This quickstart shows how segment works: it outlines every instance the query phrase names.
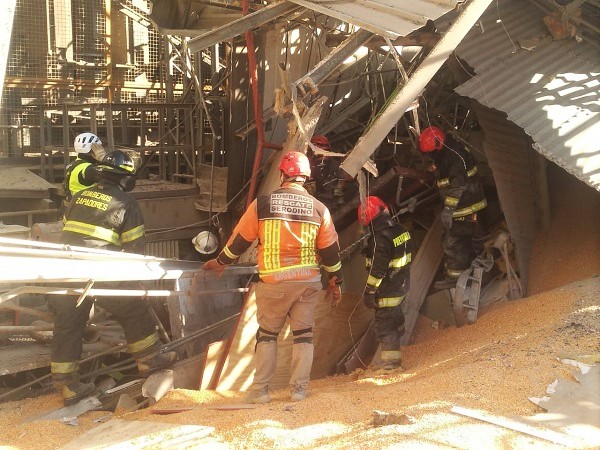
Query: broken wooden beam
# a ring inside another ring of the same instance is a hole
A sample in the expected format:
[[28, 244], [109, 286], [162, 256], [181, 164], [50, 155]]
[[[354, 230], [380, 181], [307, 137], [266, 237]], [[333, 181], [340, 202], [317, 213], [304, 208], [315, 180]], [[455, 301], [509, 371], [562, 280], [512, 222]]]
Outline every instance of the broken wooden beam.
[[317, 86], [331, 75], [345, 60], [351, 56], [371, 38], [373, 34], [367, 30], [361, 29], [356, 32], [351, 34], [346, 40], [334, 49], [322, 60], [306, 74], [295, 82], [295, 86], [299, 91], [301, 95], [306, 95], [307, 92], [314, 93], [318, 92]]

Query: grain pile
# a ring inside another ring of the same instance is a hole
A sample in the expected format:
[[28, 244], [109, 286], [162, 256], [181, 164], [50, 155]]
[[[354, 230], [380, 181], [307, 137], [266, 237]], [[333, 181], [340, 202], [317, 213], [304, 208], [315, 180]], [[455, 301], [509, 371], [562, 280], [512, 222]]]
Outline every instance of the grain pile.
[[529, 295], [552, 289], [572, 281], [600, 275], [600, 196], [597, 191], [552, 165], [549, 165], [549, 172], [552, 182], [550, 182], [552, 226], [548, 229], [539, 232], [535, 239], [530, 267]]
[[[189, 448], [234, 449], [393, 449], [446, 448], [477, 449], [556, 449], [564, 447], [520, 433], [453, 414], [449, 409], [454, 405], [481, 410], [502, 417], [528, 416], [541, 412], [527, 397], [544, 397], [546, 387], [556, 379], [572, 379], [572, 370], [557, 358], [580, 358], [600, 352], [600, 278], [593, 275], [600, 273], [598, 220], [600, 211], [597, 193], [567, 184], [562, 187], [565, 195], [556, 197], [556, 226], [539, 236], [535, 244], [530, 277], [530, 293], [563, 286], [522, 300], [494, 304], [482, 312], [475, 324], [459, 328], [434, 329], [426, 318], [421, 317], [415, 330], [414, 343], [404, 348], [404, 371], [389, 372], [366, 370], [311, 382], [309, 398], [301, 403], [290, 403], [288, 390], [275, 391], [272, 403], [242, 410], [214, 410], [215, 406], [240, 403], [243, 395], [237, 392], [220, 393], [179, 390], [171, 392], [155, 406], [163, 409], [189, 407], [194, 410], [163, 416], [150, 414], [152, 408], [124, 415], [120, 419], [211, 426], [216, 430], [209, 437], [190, 444]], [[107, 412], [93, 412], [80, 417], [78, 427], [55, 422], [22, 423], [27, 418], [59, 407], [58, 396], [48, 396], [0, 405], [0, 448], [31, 449], [55, 449], [98, 425], [93, 420], [106, 416]], [[402, 423], [376, 427], [372, 424], [374, 409], [403, 418]]]
[[[381, 449], [394, 444], [394, 448], [538, 448], [549, 449], [561, 447], [522, 434], [455, 415], [448, 410], [454, 405], [484, 410], [500, 416], [531, 415], [541, 411], [527, 397], [543, 397], [547, 385], [557, 378], [570, 379], [571, 370], [556, 359], [565, 356], [575, 357], [597, 353], [600, 346], [600, 278], [591, 278], [522, 300], [497, 304], [483, 313], [475, 324], [461, 328], [433, 329], [423, 317], [418, 325], [414, 344], [404, 349], [404, 371], [386, 372], [367, 370], [311, 382], [309, 398], [301, 403], [290, 403], [288, 390], [275, 391], [273, 402], [250, 410], [223, 411], [211, 409], [215, 406], [240, 402], [242, 395], [237, 392], [218, 393], [177, 390], [161, 400], [157, 408], [193, 407], [192, 411], [165, 416], [150, 415], [150, 409], [124, 415], [122, 419], [157, 421], [165, 423], [214, 426], [216, 432], [202, 440], [202, 447], [235, 449], [274, 448], [280, 449], [337, 448]], [[54, 449], [96, 425], [93, 420], [108, 413], [90, 412], [79, 419], [79, 425], [75, 427], [55, 422], [21, 423], [26, 418], [60, 406], [55, 395], [0, 405], [0, 444], [19, 449]], [[371, 424], [374, 410], [409, 416], [412, 423], [375, 427]]]

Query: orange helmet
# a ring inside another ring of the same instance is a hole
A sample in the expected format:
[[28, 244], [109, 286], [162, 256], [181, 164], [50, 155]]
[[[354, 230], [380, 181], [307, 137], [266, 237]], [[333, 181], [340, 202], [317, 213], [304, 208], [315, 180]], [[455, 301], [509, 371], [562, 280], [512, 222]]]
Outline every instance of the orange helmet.
[[322, 135], [316, 135], [312, 137], [311, 142], [314, 145], [325, 150], [330, 150], [331, 146], [329, 140], [326, 136]]
[[365, 200], [364, 204], [359, 205], [358, 212], [358, 219], [361, 225], [365, 226], [369, 225], [372, 220], [383, 211], [388, 209], [386, 204], [379, 198], [375, 196], [368, 196]]
[[419, 137], [419, 150], [422, 152], [428, 152], [440, 150], [442, 149], [446, 136], [445, 132], [439, 128], [434, 126], [430, 126], [422, 131]]
[[311, 173], [310, 163], [306, 155], [300, 152], [293, 151], [284, 155], [280, 162], [279, 169], [284, 175], [291, 178], [299, 176], [310, 177]]

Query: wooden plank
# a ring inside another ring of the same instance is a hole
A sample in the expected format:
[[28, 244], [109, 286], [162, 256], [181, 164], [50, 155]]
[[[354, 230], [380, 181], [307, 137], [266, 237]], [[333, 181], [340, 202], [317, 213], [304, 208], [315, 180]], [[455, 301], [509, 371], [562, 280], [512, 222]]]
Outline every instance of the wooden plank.
[[214, 389], [216, 388], [220, 371], [223, 366], [227, 352], [226, 353], [227, 345], [227, 341], [223, 340], [223, 341], [214, 342], [208, 345], [206, 353], [205, 361], [200, 386], [200, 390]]
[[235, 403], [237, 404], [229, 404], [217, 405], [209, 407], [209, 409], [216, 410], [230, 411], [231, 410], [252, 409], [256, 408], [259, 406], [255, 404], [253, 404]]
[[[245, 324], [249, 322], [256, 315], [255, 300], [254, 285], [251, 285], [250, 290], [245, 297], [238, 320], [235, 326], [235, 330], [231, 338], [227, 340], [224, 352], [226, 356], [222, 367], [218, 367], [216, 371], [217, 383], [215, 390], [227, 390], [235, 381], [230, 373], [235, 369], [235, 363], [232, 368], [231, 359], [235, 359], [240, 365], [245, 377], [248, 377], [247, 368], [251, 362], [247, 357], [244, 361], [240, 361], [239, 353], [244, 345], [249, 345], [242, 343], [242, 336]], [[234, 349], [234, 354], [230, 355], [232, 348]], [[223, 380], [222, 387], [221, 387], [221, 380]], [[247, 386], [251, 385], [248, 382]], [[254, 306], [247, 306], [250, 304]], [[243, 337], [247, 340], [249, 338]]]
[[[258, 327], [256, 319], [256, 299], [253, 285], [246, 298], [239, 321], [227, 352], [227, 357], [216, 388], [217, 391], [237, 390], [246, 391], [252, 383], [255, 366], [254, 356], [255, 338]], [[270, 384], [271, 389], [276, 389], [286, 386], [289, 382], [290, 374], [291, 350], [293, 339], [288, 322], [278, 336], [278, 355], [276, 372]]]
[[214, 427], [191, 425], [175, 425], [157, 422], [143, 421], [129, 421], [117, 419], [112, 419], [85, 433], [67, 444], [61, 450], [78, 450], [84, 448], [89, 450], [126, 448], [132, 450], [163, 448], [186, 448], [190, 445], [195, 446], [199, 440], [207, 436], [214, 431]]
[[431, 226], [424, 239], [411, 265], [410, 278], [410, 288], [402, 305], [405, 316], [405, 332], [400, 341], [401, 345], [407, 345], [410, 341], [419, 313], [422, 304], [428, 292], [443, 257], [442, 238], [442, 227], [440, 217], [438, 215]]
[[[199, 407], [181, 407], [179, 408], [163, 408], [165, 409], [156, 408], [148, 411], [150, 414], [159, 415], [169, 415], [184, 412], [196, 410], [202, 410], [207, 408]], [[207, 409], [216, 410], [222, 410], [227, 411], [232, 410], [253, 409], [259, 406], [255, 404], [236, 403], [234, 404], [226, 404], [211, 406]]]

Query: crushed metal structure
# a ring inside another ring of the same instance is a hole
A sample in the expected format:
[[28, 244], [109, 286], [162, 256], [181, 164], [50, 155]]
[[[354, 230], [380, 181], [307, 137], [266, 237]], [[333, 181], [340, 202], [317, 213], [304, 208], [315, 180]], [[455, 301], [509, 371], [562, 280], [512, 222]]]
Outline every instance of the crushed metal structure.
[[[596, 25], [600, 12], [597, 1], [503, 0], [312, 1], [72, 0], [9, 0], [0, 5], [3, 25], [12, 30], [10, 44], [0, 42], [1, 79], [0, 142], [0, 218], [9, 228], [0, 227], [0, 260], [11, 268], [0, 275], [0, 345], [25, 340], [34, 348], [13, 364], [2, 358], [0, 399], [32, 387], [40, 392], [47, 388], [49, 373], [23, 383], [18, 374], [43, 355], [30, 337], [51, 330], [51, 325], [32, 322], [46, 316], [43, 295], [138, 295], [150, 300], [166, 348], [177, 348], [186, 358], [178, 367], [181, 388], [240, 389], [248, 385], [255, 328], [251, 279], [255, 271], [252, 254], [220, 280], [197, 269], [211, 255], [195, 253], [189, 241], [201, 230], [223, 243], [247, 204], [258, 194], [278, 186], [277, 161], [289, 149], [312, 153], [319, 173], [308, 188], [331, 209], [344, 254], [345, 301], [336, 311], [322, 305], [316, 313], [314, 378], [351, 370], [376, 357], [370, 311], [357, 310], [366, 279], [361, 248], [363, 230], [356, 224], [356, 207], [365, 194], [383, 197], [421, 242], [411, 271], [411, 289], [403, 305], [407, 319], [406, 345], [423, 306], [434, 301], [430, 286], [439, 274], [442, 255], [439, 211], [425, 163], [415, 144], [421, 129], [432, 124], [445, 128], [472, 150], [486, 189], [490, 248], [502, 237], [499, 257], [507, 264], [495, 265], [488, 280], [478, 269], [476, 282], [464, 282], [458, 299], [448, 291], [438, 297], [454, 303], [455, 325], [475, 321], [479, 304], [526, 295], [530, 255], [536, 230], [550, 225], [546, 158], [596, 189], [600, 188], [598, 130], [600, 31]], [[124, 149], [138, 158], [141, 182], [134, 194], [142, 206], [148, 232], [147, 256], [105, 253], [16, 239], [56, 240], [60, 183], [73, 153], [73, 137], [82, 131], [96, 132], [111, 149]], [[106, 357], [119, 368], [127, 368], [120, 335], [103, 322], [106, 345], [91, 350], [88, 378], [106, 374], [97, 365]], [[51, 187], [27, 189], [19, 171], [27, 169]], [[316, 134], [328, 135], [333, 150], [325, 155], [309, 141]], [[121, 288], [122, 281], [137, 282], [137, 288]], [[290, 336], [282, 332], [283, 352]], [[288, 374], [282, 371], [277, 376], [283, 384]]]

